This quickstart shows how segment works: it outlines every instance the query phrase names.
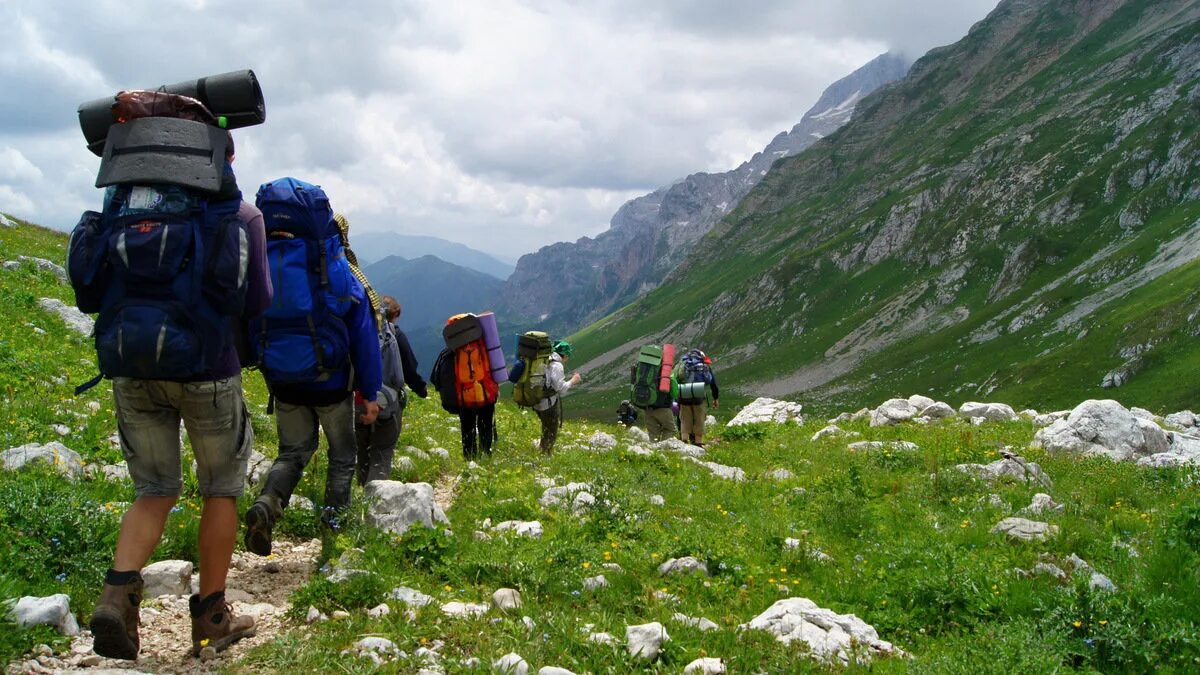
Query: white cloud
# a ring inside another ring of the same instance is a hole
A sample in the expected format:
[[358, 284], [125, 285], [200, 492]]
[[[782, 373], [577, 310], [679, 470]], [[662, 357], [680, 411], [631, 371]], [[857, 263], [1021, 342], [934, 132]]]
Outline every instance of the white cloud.
[[244, 67], [255, 68], [267, 98], [267, 124], [237, 131], [239, 180], [250, 197], [259, 183], [286, 174], [325, 185], [336, 208], [348, 213], [358, 228], [436, 235], [514, 257], [546, 243], [599, 233], [622, 202], [696, 171], [719, 171], [734, 167], [798, 120], [826, 86], [890, 46], [922, 49], [952, 40], [988, 10], [995, 0], [808, 0], [766, 0], [748, 7], [710, 0], [658, 3], [611, 0], [577, 3], [542, 0], [364, 2], [189, 0], [104, 0], [76, 4], [70, 12], [40, 0], [9, 0], [0, 11], [0, 111], [7, 123], [0, 131], [0, 181], [16, 215], [56, 227], [67, 227], [99, 197], [92, 185], [97, 161], [86, 151], [74, 117], [77, 104], [125, 88], [151, 86]]

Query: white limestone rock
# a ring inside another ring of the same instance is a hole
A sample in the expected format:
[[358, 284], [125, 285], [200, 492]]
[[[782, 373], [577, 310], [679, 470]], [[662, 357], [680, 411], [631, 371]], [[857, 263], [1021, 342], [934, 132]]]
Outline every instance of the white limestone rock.
[[665, 500], [663, 496], [659, 495], [652, 495], [649, 499], [650, 505], [661, 506], [665, 506]]
[[708, 657], [696, 659], [688, 664], [684, 669], [684, 675], [721, 675], [727, 672], [724, 663], [720, 658]]
[[11, 448], [0, 453], [0, 462], [5, 470], [14, 471], [39, 463], [48, 466], [56, 472], [70, 479], [77, 479], [85, 473], [82, 457], [75, 451], [56, 441], [44, 444], [31, 443]]
[[833, 438], [841, 436], [856, 437], [862, 435], [857, 432], [853, 431], [844, 430], [834, 424], [831, 424], [816, 432], [811, 438], [811, 442], [817, 442], [826, 438]]
[[602, 431], [597, 431], [588, 438], [586, 442], [589, 448], [594, 451], [603, 451], [610, 450], [616, 447], [617, 443], [617, 439], [612, 435]]
[[1036, 483], [1047, 488], [1052, 487], [1052, 481], [1036, 462], [1027, 462], [1023, 457], [1006, 452], [1004, 458], [985, 465], [977, 464], [960, 464], [956, 466], [958, 470], [973, 474], [985, 480], [998, 480], [1006, 478], [1032, 484]]
[[492, 526], [491, 531], [495, 533], [511, 533], [516, 536], [535, 538], [540, 538], [543, 533], [543, 525], [538, 521], [513, 521], [505, 521]]
[[778, 400], [764, 397], [760, 397], [741, 409], [736, 416], [726, 424], [727, 428], [757, 423], [770, 423], [783, 424], [791, 422], [803, 425], [802, 404]]
[[1032, 419], [1034, 425], [1040, 428], [1046, 427], [1061, 419], [1065, 419], [1069, 415], [1071, 411], [1065, 410], [1037, 415], [1037, 416]]
[[721, 627], [716, 623], [704, 617], [692, 617], [682, 613], [677, 612], [673, 614], [673, 620], [684, 625], [695, 628], [703, 632], [707, 632], [713, 630], [717, 630]]
[[480, 617], [487, 613], [489, 606], [481, 603], [469, 603], [454, 601], [442, 605], [441, 610], [443, 614], [453, 617]]
[[871, 413], [870, 426], [875, 427], [893, 425], [910, 420], [918, 415], [919, 411], [908, 399], [895, 398], [887, 400]]
[[627, 626], [626, 631], [626, 647], [630, 656], [648, 661], [654, 661], [658, 658], [662, 645], [671, 640], [664, 626], [656, 621], [647, 624]]
[[70, 610], [70, 597], [64, 593], [44, 597], [26, 596], [19, 598], [9, 612], [9, 618], [21, 629], [37, 625], [48, 625], [57, 629], [61, 634], [73, 637], [79, 635], [80, 629], [76, 619]]
[[966, 402], [959, 407], [959, 415], [965, 418], [982, 418], [987, 421], [1017, 421], [1019, 417], [1010, 405], [999, 403], [990, 403]]
[[91, 317], [83, 313], [75, 307], [66, 304], [62, 301], [54, 298], [41, 298], [38, 302], [39, 307], [46, 312], [59, 316], [70, 329], [83, 336], [89, 337], [93, 334], [94, 321]]
[[687, 457], [686, 459], [707, 469], [710, 473], [719, 478], [737, 482], [744, 481], [746, 477], [744, 470], [740, 468], [724, 465], [718, 463], [698, 460], [692, 457]]
[[449, 521], [440, 507], [434, 500], [433, 486], [428, 483], [405, 483], [387, 480], [376, 480], [368, 483], [363, 490], [368, 505], [368, 523], [382, 530], [398, 534], [402, 534], [415, 524], [430, 528], [438, 524], [449, 525]]
[[906, 441], [860, 441], [848, 444], [848, 448], [856, 452], [882, 451], [886, 450], [900, 452], [911, 452], [919, 450], [919, 446], [914, 443]]
[[541, 506], [546, 507], [564, 506], [572, 502], [576, 494], [589, 491], [593, 488], [589, 483], [577, 482], [573, 482], [563, 486], [551, 486], [546, 488], [538, 501]]
[[386, 603], [380, 603], [380, 604], [368, 610], [367, 615], [372, 618], [380, 618], [384, 616], [390, 615], [391, 611], [390, 606]]
[[1023, 518], [1011, 517], [1002, 520], [991, 529], [992, 534], [1003, 534], [1009, 538], [1024, 541], [1043, 541], [1057, 535], [1059, 530], [1057, 526], [1039, 521], [1034, 521]]
[[790, 471], [784, 468], [779, 468], [766, 473], [766, 477], [769, 479], [784, 481], [795, 478], [795, 475]]
[[698, 573], [704, 576], [709, 576], [709, 572], [705, 563], [694, 557], [690, 556], [679, 558], [672, 558], [661, 564], [658, 568], [659, 574], [663, 576], [689, 574]]
[[936, 402], [920, 410], [919, 416], [930, 420], [947, 419], [955, 416], [956, 412], [953, 407], [944, 402]]
[[609, 583], [603, 574], [583, 579], [583, 586], [584, 590], [593, 591], [602, 588], [608, 587]]
[[1062, 452], [1087, 456], [1103, 456], [1115, 461], [1129, 460], [1170, 451], [1170, 442], [1166, 432], [1152, 422], [1137, 417], [1115, 400], [1087, 400], [1076, 407], [1068, 417], [1038, 431], [1033, 444], [1052, 452]]
[[144, 597], [153, 598], [163, 595], [186, 595], [191, 593], [191, 578], [193, 571], [193, 565], [190, 561], [178, 560], [168, 560], [157, 562], [147, 566], [140, 571], [144, 582]]
[[1048, 513], [1054, 513], [1063, 512], [1064, 506], [1054, 501], [1050, 495], [1043, 493], [1036, 493], [1032, 499], [1031, 504], [1022, 511], [1032, 515], [1042, 515]]
[[587, 638], [587, 642], [595, 644], [612, 645], [616, 644], [616, 638], [607, 632], [597, 632], [595, 633], [590, 633]]
[[635, 426], [627, 427], [626, 434], [633, 442], [642, 443], [648, 443], [650, 439], [648, 432], [644, 429]]
[[530, 667], [528, 663], [518, 653], [511, 652], [492, 663], [494, 672], [510, 675], [528, 675]]
[[576, 675], [574, 672], [564, 668], [553, 666], [545, 666], [538, 670], [537, 675]]
[[411, 588], [401, 586], [391, 590], [390, 597], [403, 603], [412, 608], [421, 608], [434, 602], [434, 598], [421, 592]]
[[697, 458], [705, 455], [705, 450], [701, 447], [690, 444], [678, 438], [672, 437], [649, 445], [650, 449], [660, 451], [669, 452], [691, 458]]
[[522, 607], [522, 603], [521, 594], [517, 590], [509, 588], [501, 588], [494, 592], [492, 599], [493, 606], [502, 611], [508, 611], [518, 609]]
[[853, 615], [841, 615], [819, 606], [808, 598], [787, 598], [776, 602], [764, 612], [740, 627], [744, 629], [764, 630], [774, 634], [781, 643], [788, 644], [798, 640], [806, 643], [815, 658], [828, 663], [848, 665], [856, 648], [861, 649], [861, 656], [867, 660], [877, 656], [905, 656], [904, 652], [890, 643], [880, 639], [875, 629]]
[[1188, 431], [1200, 429], [1200, 416], [1190, 410], [1184, 410], [1167, 415], [1163, 421], [1165, 425], [1180, 430]]

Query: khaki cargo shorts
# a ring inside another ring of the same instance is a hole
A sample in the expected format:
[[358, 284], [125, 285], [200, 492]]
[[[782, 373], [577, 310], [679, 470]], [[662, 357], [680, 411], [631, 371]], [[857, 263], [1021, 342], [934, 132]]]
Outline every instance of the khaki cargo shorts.
[[206, 497], [238, 497], [244, 492], [247, 463], [253, 444], [253, 432], [244, 402], [241, 379], [240, 375], [216, 381], [183, 383], [167, 381], [113, 378], [113, 391], [121, 447], [138, 496], [178, 496], [182, 488], [182, 468], [180, 422], [185, 426], [195, 459], [200, 493]]

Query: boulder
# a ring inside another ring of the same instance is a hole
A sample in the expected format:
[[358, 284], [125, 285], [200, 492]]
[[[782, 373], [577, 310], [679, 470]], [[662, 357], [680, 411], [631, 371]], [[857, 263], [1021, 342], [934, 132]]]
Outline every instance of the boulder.
[[503, 588], [496, 590], [492, 597], [493, 606], [500, 610], [505, 611], [519, 609], [522, 605], [522, 600], [519, 591], [509, 588]]
[[705, 563], [691, 556], [687, 556], [682, 558], [672, 558], [661, 564], [658, 569], [659, 574], [664, 576], [699, 573], [705, 576], [709, 576], [709, 572]]
[[670, 640], [669, 636], [664, 626], [656, 621], [647, 624], [627, 626], [626, 631], [626, 646], [630, 656], [648, 661], [656, 660], [664, 643]]
[[707, 415], [705, 419], [705, 426], [709, 428], [717, 426], [717, 419], [712, 415]]
[[61, 475], [73, 479], [81, 477], [84, 473], [82, 457], [76, 452], [56, 441], [44, 445], [31, 443], [11, 448], [0, 453], [0, 462], [5, 470], [16, 471], [37, 463], [46, 465]]
[[794, 641], [801, 641], [807, 644], [812, 655], [816, 658], [827, 663], [849, 665], [853, 657], [859, 657], [868, 660], [877, 656], [905, 656], [904, 652], [890, 643], [880, 639], [875, 629], [852, 614], [841, 615], [820, 606], [806, 598], [788, 598], [776, 602], [764, 612], [746, 624], [742, 624], [741, 628], [767, 631], [776, 636], [779, 641], [788, 644]]
[[166, 560], [151, 564], [142, 569], [141, 574], [144, 581], [144, 597], [153, 598], [162, 595], [186, 595], [191, 593], [191, 578], [193, 570], [193, 565], [190, 561], [178, 560]]
[[1187, 431], [1200, 429], [1200, 416], [1190, 410], [1186, 410], [1169, 414], [1164, 418], [1163, 422], [1168, 426]]
[[802, 404], [763, 397], [755, 400], [740, 410], [736, 416], [726, 424], [727, 428], [758, 423], [774, 423], [781, 424], [792, 422], [799, 424], [803, 423]]
[[698, 460], [692, 457], [687, 457], [686, 459], [707, 469], [716, 477], [737, 482], [744, 481], [746, 478], [744, 470], [740, 468], [728, 466], [712, 462]]
[[982, 418], [987, 421], [1015, 421], [1020, 418], [1010, 405], [999, 403], [990, 403], [966, 402], [959, 407], [959, 415], [966, 418]]
[[1052, 452], [1063, 452], [1087, 456], [1103, 456], [1115, 461], [1129, 460], [1169, 451], [1170, 443], [1167, 433], [1154, 423], [1136, 416], [1115, 400], [1088, 400], [1076, 407], [1067, 418], [1058, 421], [1038, 431], [1033, 444]]
[[720, 675], [726, 673], [724, 662], [720, 658], [708, 657], [696, 659], [688, 664], [684, 669], [684, 675]]
[[55, 627], [62, 635], [77, 636], [80, 632], [78, 622], [70, 610], [70, 597], [65, 594], [56, 594], [51, 596], [43, 597], [25, 596], [18, 599], [9, 612], [9, 618], [21, 629], [37, 625], [47, 625]]
[[1043, 522], [1014, 517], [1004, 519], [995, 525], [990, 531], [994, 534], [1005, 534], [1008, 538], [1023, 541], [1042, 541], [1057, 535], [1059, 527]]
[[884, 450], [904, 452], [910, 452], [920, 450], [919, 446], [914, 443], [906, 441], [861, 441], [852, 443], [847, 446], [851, 450], [857, 452], [884, 451]]
[[973, 474], [986, 480], [997, 480], [1007, 478], [1027, 483], [1035, 483], [1047, 488], [1052, 487], [1052, 482], [1048, 476], [1037, 463], [1027, 461], [1018, 455], [1005, 452], [1005, 457], [986, 465], [976, 464], [960, 464], [956, 466], [958, 470]]
[[62, 301], [54, 298], [41, 298], [38, 302], [39, 307], [46, 312], [59, 316], [70, 329], [83, 336], [91, 337], [94, 327], [94, 320], [89, 316], [83, 313], [75, 307], [66, 304]]
[[894, 398], [886, 401], [873, 411], [870, 418], [870, 426], [874, 427], [883, 426], [889, 426], [910, 420], [918, 415], [919, 411], [908, 399]]
[[919, 416], [933, 420], [950, 418], [955, 416], [956, 412], [953, 407], [944, 402], [935, 402], [929, 406], [920, 410]]
[[543, 533], [543, 525], [538, 521], [513, 521], [505, 521], [492, 526], [491, 530], [494, 532], [510, 532], [517, 536], [533, 538], [540, 538]]
[[494, 672], [509, 675], [528, 675], [530, 667], [524, 658], [514, 652], [506, 654], [492, 664]]
[[922, 411], [936, 403], [936, 402], [933, 398], [917, 394], [908, 397], [907, 401], [918, 411]]
[[59, 264], [43, 258], [30, 256], [18, 255], [15, 260], [21, 263], [29, 263], [41, 271], [49, 272], [56, 276], [61, 283], [68, 283], [68, 276], [66, 270]]
[[248, 458], [246, 470], [246, 487], [251, 488], [262, 484], [268, 474], [274, 461], [256, 450], [252, 450]]
[[381, 530], [398, 534], [402, 534], [415, 524], [431, 528], [437, 523], [448, 525], [448, 520], [441, 508], [434, 500], [433, 487], [427, 483], [405, 483], [387, 480], [374, 480], [365, 485], [364, 494], [368, 505], [368, 522]]

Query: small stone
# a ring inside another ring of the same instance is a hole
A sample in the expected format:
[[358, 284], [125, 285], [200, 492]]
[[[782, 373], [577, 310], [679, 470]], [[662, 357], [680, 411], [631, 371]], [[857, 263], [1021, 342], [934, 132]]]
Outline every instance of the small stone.
[[649, 500], [650, 504], [657, 506], [661, 506], [665, 505], [665, 500], [663, 496], [655, 494], [651, 496]]
[[699, 573], [705, 576], [709, 576], [709, 572], [706, 565], [701, 561], [691, 556], [687, 556], [679, 559], [672, 558], [661, 564], [658, 569], [659, 574], [664, 576], [673, 575]]
[[529, 669], [528, 663], [518, 654], [514, 652], [510, 652], [493, 663], [493, 669], [498, 672], [510, 675], [528, 675]]
[[278, 574], [282, 569], [281, 565], [275, 561], [267, 561], [263, 566], [263, 571], [269, 574]]
[[335, 610], [331, 615], [332, 620], [342, 620], [349, 619], [351, 615], [347, 612], [343, 610]]
[[527, 616], [522, 616], [521, 620], [526, 629], [531, 632], [536, 629], [536, 623], [531, 617]]
[[722, 660], [718, 658], [707, 657], [705, 658], [698, 658], [687, 665], [684, 670], [684, 675], [718, 675], [726, 673], [725, 665]]
[[370, 618], [378, 618], [389, 615], [391, 611], [390, 606], [386, 603], [382, 603], [366, 611]]
[[611, 645], [616, 643], [615, 638], [610, 634], [606, 632], [600, 632], [596, 633], [590, 633], [586, 640], [591, 643]]
[[494, 592], [492, 599], [493, 605], [498, 609], [505, 611], [519, 609], [522, 605], [521, 595], [517, 590], [509, 588], [501, 588]]
[[626, 647], [630, 656], [648, 661], [657, 660], [662, 644], [671, 640], [664, 626], [656, 621], [646, 624], [627, 626], [626, 631]]
[[610, 586], [609, 583], [604, 575], [599, 575], [583, 579], [583, 589], [590, 591]]
[[217, 651], [215, 647], [207, 646], [201, 649], [199, 657], [201, 661], [209, 661], [214, 660], [217, 656]]

